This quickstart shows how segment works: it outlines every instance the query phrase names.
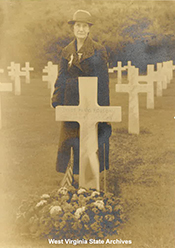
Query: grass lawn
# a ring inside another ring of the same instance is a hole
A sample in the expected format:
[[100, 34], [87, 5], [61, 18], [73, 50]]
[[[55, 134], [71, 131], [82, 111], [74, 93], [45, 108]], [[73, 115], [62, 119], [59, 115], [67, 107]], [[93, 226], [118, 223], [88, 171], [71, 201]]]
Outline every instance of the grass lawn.
[[[110, 169], [107, 173], [107, 185], [108, 191], [113, 192], [121, 197], [123, 201], [127, 218], [127, 222], [119, 229], [119, 235], [107, 238], [112, 239], [132, 240], [132, 245], [120, 245], [123, 247], [144, 248], [169, 248], [174, 247], [175, 243], [174, 232], [175, 234], [175, 172], [174, 168], [175, 164], [175, 122], [174, 118], [175, 114], [175, 77], [163, 92], [163, 97], [155, 97], [155, 109], [151, 110], [146, 110], [146, 95], [142, 93], [139, 97], [140, 111], [140, 126], [141, 130], [140, 135], [132, 135], [127, 133], [128, 117], [128, 98], [127, 94], [123, 94], [115, 93], [114, 88], [116, 78], [111, 76], [110, 81], [111, 105], [122, 106], [122, 123], [112, 124], [113, 130], [110, 140]], [[47, 87], [47, 83], [42, 82], [40, 78], [33, 78], [30, 85], [22, 82], [22, 96], [16, 96], [11, 93], [2, 93], [2, 115], [3, 127], [0, 131], [0, 143], [1, 189], [1, 215], [0, 221], [1, 231], [1, 240], [0, 247], [5, 248], [24, 248], [49, 247], [47, 240], [36, 241], [21, 237], [15, 228], [15, 218], [17, 210], [23, 199], [27, 199], [30, 195], [47, 193], [59, 186], [59, 183], [62, 178], [62, 174], [55, 171], [55, 163], [57, 151], [57, 146], [59, 134], [59, 123], [54, 121], [55, 115], [54, 110], [50, 106], [50, 91]], [[103, 188], [103, 172], [101, 175], [101, 188]], [[99, 245], [101, 247], [108, 247], [109, 245]], [[86, 247], [91, 247], [94, 245], [86, 245]], [[110, 245], [112, 247], [116, 245]]]

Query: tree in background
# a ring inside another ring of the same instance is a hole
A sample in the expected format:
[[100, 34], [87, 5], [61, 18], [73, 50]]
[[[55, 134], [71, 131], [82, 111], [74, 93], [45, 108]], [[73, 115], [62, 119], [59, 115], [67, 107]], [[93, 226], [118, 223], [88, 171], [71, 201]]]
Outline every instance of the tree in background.
[[[48, 60], [52, 60], [54, 63], [58, 63], [61, 49], [69, 43], [73, 38], [73, 34], [67, 22], [72, 16], [77, 9], [85, 9], [91, 12], [94, 17], [95, 24], [92, 28], [91, 34], [94, 39], [105, 45], [109, 56], [109, 62], [113, 64], [116, 63], [117, 57], [121, 59], [128, 47], [130, 53], [134, 53], [134, 49], [129, 49], [140, 42], [144, 43], [144, 50], [140, 53], [153, 53], [155, 56], [156, 51], [162, 49], [162, 46], [173, 46], [175, 39], [175, 2], [143, 1], [125, 1], [103, 0], [24, 0], [7, 0], [0, 2], [0, 10], [3, 14], [0, 19], [1, 45], [1, 63], [8, 64], [13, 60], [22, 64], [26, 61], [30, 61], [35, 66], [36, 70], [41, 70]], [[133, 59], [134, 54], [131, 54]]]

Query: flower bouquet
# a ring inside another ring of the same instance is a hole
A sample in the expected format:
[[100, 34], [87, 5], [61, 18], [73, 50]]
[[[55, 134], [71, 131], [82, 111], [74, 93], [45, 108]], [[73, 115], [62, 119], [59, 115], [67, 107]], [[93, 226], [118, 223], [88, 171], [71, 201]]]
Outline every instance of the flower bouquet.
[[21, 234], [25, 234], [34, 237], [43, 237], [59, 239], [75, 237], [88, 239], [89, 238], [103, 238], [109, 234], [111, 235], [117, 233], [118, 226], [123, 222], [123, 209], [119, 198], [114, 197], [114, 195], [110, 193], [106, 193], [92, 189], [87, 190], [83, 188], [76, 189], [72, 186], [68, 188], [63, 187], [48, 194], [44, 194], [40, 197], [35, 196], [30, 201], [23, 201], [17, 212], [16, 222]]

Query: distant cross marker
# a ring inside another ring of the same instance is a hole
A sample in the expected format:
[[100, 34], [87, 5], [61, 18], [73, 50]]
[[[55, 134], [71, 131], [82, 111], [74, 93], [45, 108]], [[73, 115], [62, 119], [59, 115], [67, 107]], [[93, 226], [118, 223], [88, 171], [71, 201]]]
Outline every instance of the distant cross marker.
[[166, 66], [168, 66], [167, 62], [164, 62], [162, 63], [163, 67], [162, 65], [163, 77], [163, 89], [167, 89], [167, 86], [170, 81], [168, 80], [170, 79], [168, 73], [169, 75], [168, 67]]
[[147, 89], [147, 109], [154, 109], [154, 80], [153, 74], [154, 70], [154, 65], [147, 65], [147, 75], [139, 75], [139, 69], [137, 68], [135, 68], [136, 72], [136, 78], [137, 82], [147, 82], [147, 84], [145, 84], [145, 86]]
[[169, 77], [170, 83], [173, 78], [173, 70], [175, 70], [175, 66], [173, 64], [173, 60], [169, 60], [171, 61], [167, 61], [167, 64]]
[[163, 85], [163, 81], [162, 77], [163, 79], [162, 70], [162, 63], [157, 63], [157, 70], [156, 74], [157, 82], [156, 92], [156, 96], [162, 96]]
[[130, 80], [128, 84], [116, 84], [116, 92], [127, 93], [129, 94], [129, 101], [128, 120], [128, 132], [134, 134], [139, 134], [140, 130], [139, 121], [139, 106], [138, 93], [148, 93], [149, 91], [150, 86], [147, 84], [139, 84], [138, 81], [138, 68], [130, 67], [128, 70]]
[[48, 88], [51, 88], [51, 78], [50, 80], [51, 77], [50, 76], [52, 69], [53, 64], [52, 61], [48, 61], [47, 66], [45, 66], [44, 70], [43, 68], [43, 73], [47, 73], [47, 75], [43, 75], [42, 78], [43, 81], [47, 81], [48, 83]]
[[26, 75], [25, 73], [26, 79], [26, 83], [30, 83], [30, 71], [34, 71], [34, 68], [32, 67], [30, 67], [30, 63], [28, 62], [26, 62], [25, 65], [25, 67], [22, 67], [21, 70], [24, 71], [25, 71]]
[[122, 71], [126, 71], [126, 67], [124, 67], [126, 66], [122, 67], [122, 62], [120, 61], [118, 61], [117, 66], [117, 70], [118, 84], [121, 84], [122, 82]]
[[10, 65], [10, 66], [7, 67], [8, 71], [9, 70], [8, 74], [11, 78], [11, 80], [14, 80], [15, 76], [15, 62], [12, 61]]
[[[0, 93], [3, 92], [11, 92], [12, 90], [12, 83], [0, 83]], [[2, 113], [1, 106], [1, 95], [0, 97], [0, 130], [2, 127], [2, 114], [1, 111]]]
[[105, 106], [99, 106], [97, 103], [97, 77], [79, 77], [79, 102], [80, 102], [78, 106], [56, 106], [56, 121], [72, 121], [79, 122], [80, 126], [80, 149], [79, 182], [79, 187], [91, 188], [95, 188], [99, 191], [99, 162], [97, 154], [98, 148], [98, 122], [121, 122], [121, 107]]
[[127, 66], [123, 66], [122, 68], [122, 63], [123, 62], [119, 61], [118, 60], [117, 67], [109, 68], [108, 71], [109, 73], [113, 73], [113, 72], [117, 71], [117, 80], [118, 84], [121, 84], [122, 82], [122, 72], [127, 70]]
[[15, 74], [14, 73], [15, 81], [15, 95], [21, 95], [21, 83], [20, 76], [25, 76], [26, 74], [26, 72], [22, 72], [20, 69], [20, 64], [18, 63], [16, 64], [15, 65], [15, 70], [14, 68]]
[[128, 61], [126, 66], [124, 66], [125, 70], [126, 68], [128, 73], [127, 74], [127, 79], [130, 80], [130, 73], [129, 73], [131, 68], [135, 68], [135, 66], [131, 64], [133, 63], [130, 61]]

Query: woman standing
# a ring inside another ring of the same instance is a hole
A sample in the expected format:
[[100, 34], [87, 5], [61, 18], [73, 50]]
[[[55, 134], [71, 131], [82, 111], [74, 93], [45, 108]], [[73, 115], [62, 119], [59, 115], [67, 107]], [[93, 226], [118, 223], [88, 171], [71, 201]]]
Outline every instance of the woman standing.
[[[102, 106], [109, 106], [109, 81], [107, 63], [107, 56], [105, 48], [101, 45], [93, 40], [89, 37], [90, 29], [93, 24], [91, 14], [88, 12], [83, 10], [79, 10], [74, 13], [72, 20], [68, 22], [73, 28], [75, 39], [62, 50], [62, 52], [58, 77], [55, 84], [55, 88], [52, 99], [52, 106], [55, 107], [58, 105], [79, 105], [78, 77], [98, 77], [98, 104]], [[73, 174], [79, 174], [79, 124], [75, 122], [61, 122], [61, 128], [56, 169], [59, 172], [65, 173], [70, 157], [71, 146], [73, 147], [74, 155], [74, 161]], [[106, 123], [98, 123], [98, 144], [99, 152], [98, 150], [100, 165], [100, 171], [104, 170], [104, 142], [106, 147], [105, 156], [105, 165], [107, 170], [109, 167], [109, 163], [108, 159], [109, 155], [109, 138], [111, 134], [111, 126]]]

